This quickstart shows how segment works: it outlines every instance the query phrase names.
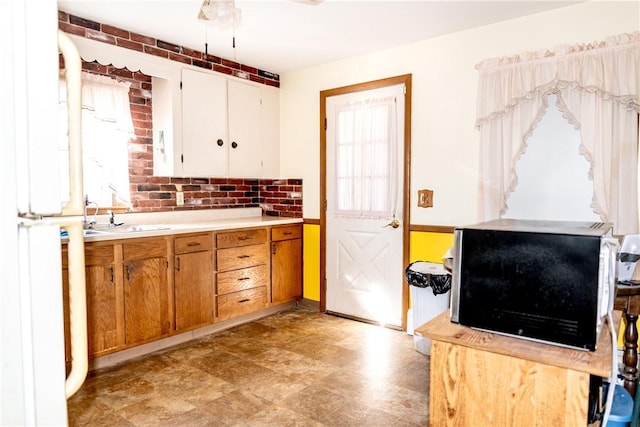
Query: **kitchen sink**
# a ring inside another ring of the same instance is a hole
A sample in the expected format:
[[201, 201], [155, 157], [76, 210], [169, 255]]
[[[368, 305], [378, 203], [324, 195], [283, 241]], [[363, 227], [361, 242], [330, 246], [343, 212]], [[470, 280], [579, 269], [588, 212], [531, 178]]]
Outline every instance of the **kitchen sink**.
[[109, 232], [117, 232], [121, 233], [132, 232], [143, 232], [148, 231], [167, 230], [171, 228], [169, 226], [161, 225], [131, 225], [133, 226], [117, 227], [111, 228]]
[[105, 232], [92, 229], [85, 229], [84, 228], [83, 233], [84, 236], [99, 235], [105, 234]]

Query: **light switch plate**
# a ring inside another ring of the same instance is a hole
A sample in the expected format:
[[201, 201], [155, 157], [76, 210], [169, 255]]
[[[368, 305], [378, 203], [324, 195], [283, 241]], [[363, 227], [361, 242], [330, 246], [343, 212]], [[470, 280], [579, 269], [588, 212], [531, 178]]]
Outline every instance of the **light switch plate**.
[[184, 194], [182, 191], [178, 191], [177, 193], [176, 191], [176, 205], [179, 206], [183, 206], [184, 204]]
[[426, 208], [433, 207], [433, 190], [429, 190], [425, 189], [423, 190], [418, 190], [418, 207]]

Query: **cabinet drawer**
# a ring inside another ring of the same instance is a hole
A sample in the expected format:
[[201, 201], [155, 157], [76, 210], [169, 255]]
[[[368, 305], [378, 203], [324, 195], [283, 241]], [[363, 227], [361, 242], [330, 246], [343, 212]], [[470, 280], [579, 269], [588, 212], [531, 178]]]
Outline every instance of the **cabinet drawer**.
[[[98, 265], [102, 265], [113, 264], [115, 259], [114, 252], [114, 248], [112, 244], [104, 245], [85, 244], [84, 250], [85, 254], [85, 266]], [[68, 268], [68, 248], [66, 244], [62, 246], [62, 268]]]
[[266, 243], [264, 244], [247, 246], [234, 248], [220, 249], [216, 251], [217, 261], [217, 267], [219, 272], [235, 270], [269, 263], [269, 247]]
[[267, 228], [259, 228], [257, 229], [251, 229], [229, 232], [218, 233], [216, 236], [216, 242], [217, 248], [225, 248], [263, 243], [267, 242], [268, 238]]
[[271, 230], [271, 241], [278, 241], [292, 239], [301, 238], [302, 232], [302, 228], [300, 224], [295, 224], [291, 225], [274, 227]]
[[248, 313], [253, 312], [266, 307], [267, 303], [267, 290], [265, 286], [262, 286], [257, 288], [236, 292], [229, 294], [218, 296], [218, 315], [220, 320], [228, 319], [237, 316]]
[[124, 243], [123, 244], [123, 256], [124, 260], [137, 260], [161, 257], [166, 257], [167, 246], [164, 238], [151, 238], [149, 239], [138, 239]]
[[260, 266], [252, 267], [217, 274], [218, 294], [220, 295], [268, 285], [268, 268], [265, 264]]
[[212, 249], [212, 242], [213, 242], [211, 234], [207, 234], [195, 235], [190, 235], [186, 236], [176, 237], [174, 241], [174, 250], [176, 255], [195, 252], [203, 251]]
[[96, 245], [85, 245], [84, 252], [85, 250], [85, 265], [101, 265], [110, 264], [114, 263], [114, 249], [113, 245], [109, 244], [110, 245], [103, 245], [98, 246]]

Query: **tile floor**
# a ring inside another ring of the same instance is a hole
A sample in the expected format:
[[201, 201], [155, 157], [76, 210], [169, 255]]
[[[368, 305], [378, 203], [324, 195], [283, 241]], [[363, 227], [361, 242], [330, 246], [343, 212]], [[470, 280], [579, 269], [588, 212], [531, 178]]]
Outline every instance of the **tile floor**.
[[132, 360], [123, 364], [90, 373], [84, 385], [69, 401], [69, 425], [74, 426], [344, 426], [422, 426], [428, 424], [428, 357], [414, 350], [412, 337], [405, 333], [350, 320], [300, 309], [294, 309], [252, 322], [194, 341]]

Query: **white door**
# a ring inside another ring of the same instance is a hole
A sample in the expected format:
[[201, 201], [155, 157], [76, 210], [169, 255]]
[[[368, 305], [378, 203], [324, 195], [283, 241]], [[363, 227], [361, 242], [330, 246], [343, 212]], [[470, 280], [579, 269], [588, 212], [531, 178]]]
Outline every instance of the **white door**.
[[326, 261], [326, 311], [398, 327], [402, 326], [402, 277], [403, 233], [399, 221], [403, 218], [402, 205], [404, 142], [404, 84], [329, 97], [326, 101], [327, 123], [326, 140], [327, 164]]

